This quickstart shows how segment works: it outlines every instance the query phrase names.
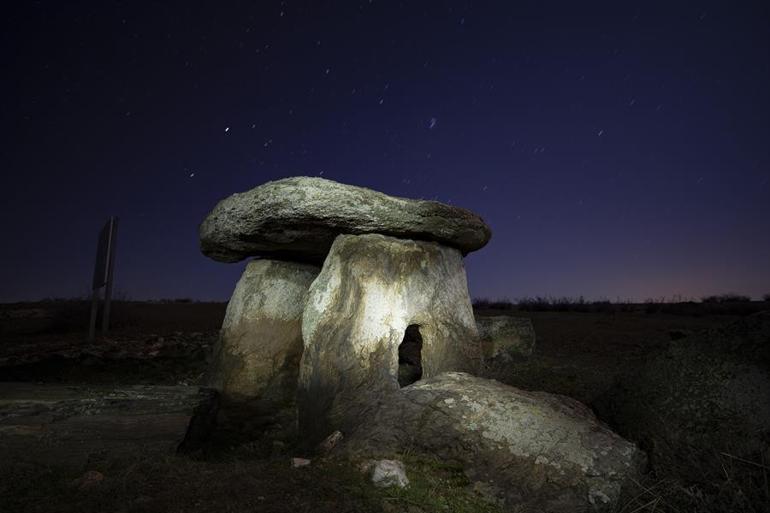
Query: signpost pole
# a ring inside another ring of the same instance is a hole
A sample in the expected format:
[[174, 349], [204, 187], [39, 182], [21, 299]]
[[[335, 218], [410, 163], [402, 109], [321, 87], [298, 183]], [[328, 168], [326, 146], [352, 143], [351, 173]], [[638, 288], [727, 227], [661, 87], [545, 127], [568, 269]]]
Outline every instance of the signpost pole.
[[109, 234], [107, 246], [107, 257], [106, 261], [107, 265], [106, 282], [102, 326], [102, 332], [107, 333], [109, 329], [109, 324], [111, 300], [113, 285], [113, 276], [114, 268], [117, 227], [118, 217], [112, 216], [109, 222]]
[[89, 328], [88, 341], [90, 342], [94, 341], [95, 337], [96, 327], [96, 323], [98, 310], [99, 294], [99, 288], [92, 288], [92, 302], [90, 320]]
[[92, 303], [88, 337], [88, 341], [94, 341], [95, 335], [100, 293], [100, 288], [105, 287], [105, 297], [102, 322], [102, 333], [106, 333], [109, 328], [109, 323], [114, 270], [116, 240], [118, 219], [116, 216], [111, 216], [100, 232], [97, 245], [96, 261], [92, 283]]

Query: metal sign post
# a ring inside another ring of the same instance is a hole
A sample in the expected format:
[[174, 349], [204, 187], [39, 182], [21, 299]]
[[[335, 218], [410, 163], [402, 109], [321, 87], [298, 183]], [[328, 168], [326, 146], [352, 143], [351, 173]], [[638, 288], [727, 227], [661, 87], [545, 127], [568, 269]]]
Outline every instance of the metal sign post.
[[109, 321], [113, 280], [118, 219], [116, 216], [111, 216], [100, 232], [97, 247], [96, 259], [92, 284], [92, 302], [88, 341], [93, 341], [95, 337], [100, 289], [105, 286], [105, 293], [102, 324], [102, 332], [106, 333], [109, 328]]

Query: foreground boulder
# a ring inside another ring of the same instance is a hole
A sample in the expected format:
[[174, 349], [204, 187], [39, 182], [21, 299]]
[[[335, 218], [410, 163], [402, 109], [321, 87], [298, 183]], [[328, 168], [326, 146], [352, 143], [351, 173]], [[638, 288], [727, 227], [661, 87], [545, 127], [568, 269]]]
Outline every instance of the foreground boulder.
[[378, 401], [387, 394], [418, 379], [423, 379], [450, 370], [470, 370], [478, 364], [477, 333], [468, 291], [462, 256], [459, 250], [428, 242], [407, 241], [380, 235], [340, 235], [335, 241], [319, 275], [310, 288], [302, 323], [304, 345], [298, 391], [299, 429], [309, 443], [315, 444], [335, 430], [347, 432], [363, 419], [369, 410], [376, 410]]
[[361, 464], [360, 469], [366, 473], [370, 474], [372, 483], [379, 488], [395, 487], [404, 488], [408, 486], [410, 482], [407, 476], [404, 464], [398, 460], [371, 460]]
[[623, 439], [601, 424], [586, 406], [568, 397], [541, 392], [529, 392], [507, 386], [495, 381], [453, 372], [420, 381], [388, 396], [347, 439], [345, 450], [350, 457], [386, 456], [407, 450], [462, 463], [468, 475], [506, 504], [509, 511], [577, 512], [607, 509], [614, 507], [626, 479], [639, 477], [645, 458], [635, 445]]
[[320, 268], [309, 265], [271, 260], [256, 260], [248, 263], [237, 285], [228, 305], [219, 340], [215, 347], [209, 382], [212, 387], [218, 389], [224, 400], [257, 403], [267, 412], [291, 405], [295, 395], [300, 359], [303, 351], [301, 321], [305, 297]]
[[432, 201], [424, 201], [394, 197], [375, 191], [319, 178], [293, 177], [266, 183], [247, 192], [235, 194], [219, 202], [199, 227], [201, 251], [212, 259], [225, 262], [236, 262], [251, 256], [257, 256], [322, 263], [337, 235], [376, 233], [407, 239], [435, 241], [458, 249], [464, 254], [480, 249], [490, 240], [491, 231], [480, 217], [467, 210]]
[[533, 352], [535, 344], [535, 332], [531, 320], [526, 318], [502, 315], [498, 316], [481, 316], [475, 317], [483, 354], [485, 359], [498, 359], [507, 360], [529, 357]]

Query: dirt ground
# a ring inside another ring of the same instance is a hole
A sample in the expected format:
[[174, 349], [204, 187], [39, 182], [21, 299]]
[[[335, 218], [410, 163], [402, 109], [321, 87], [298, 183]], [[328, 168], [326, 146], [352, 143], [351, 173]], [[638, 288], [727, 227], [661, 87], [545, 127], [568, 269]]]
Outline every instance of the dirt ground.
[[[480, 500], [459, 468], [439, 462], [405, 456], [413, 483], [407, 491], [375, 490], [355, 469], [333, 460], [314, 460], [309, 467], [291, 468], [292, 440], [271, 440], [266, 451], [263, 442], [230, 444], [220, 441], [215, 449], [184, 456], [138, 448], [131, 456], [94, 455], [75, 467], [64, 461], [17, 461], [0, 464], [0, 508], [1, 512], [110, 511], [225, 511], [433, 512], [498, 511], [497, 507]], [[84, 335], [89, 305], [83, 302], [49, 302], [29, 304], [0, 305], [0, 399], [4, 382], [97, 385], [167, 385], [196, 387], [202, 383], [226, 305], [219, 303], [143, 303], [119, 302], [114, 305], [114, 330], [89, 343]], [[722, 326], [741, 317], [735, 314], [683, 315], [607, 309], [593, 312], [541, 312], [482, 310], [477, 315], [507, 314], [531, 318], [538, 338], [533, 356], [504, 369], [488, 369], [491, 376], [513, 386], [570, 395], [597, 409], [603, 397], [647, 355], [666, 347], [669, 342], [694, 331]], [[658, 504], [628, 511], [664, 511]], [[93, 483], [83, 475], [90, 471], [99, 473]]]

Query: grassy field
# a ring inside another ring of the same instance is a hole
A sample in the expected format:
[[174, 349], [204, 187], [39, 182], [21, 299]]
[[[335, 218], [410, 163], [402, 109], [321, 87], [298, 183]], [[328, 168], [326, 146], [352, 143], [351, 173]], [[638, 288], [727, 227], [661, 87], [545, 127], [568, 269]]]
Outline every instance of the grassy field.
[[[413, 484], [407, 491], [377, 490], [354, 469], [335, 460], [316, 460], [308, 467], [291, 469], [292, 441], [242, 443], [231, 445], [221, 439], [214, 449], [190, 456], [138, 452], [133, 457], [118, 459], [105, 454], [90, 459], [85, 466], [71, 467], [65, 462], [4, 462], [0, 467], [0, 512], [102, 511], [276, 511], [443, 512], [499, 511], [476, 495], [459, 468], [441, 462], [404, 455]], [[194, 385], [201, 383], [226, 305], [219, 303], [179, 302], [117, 302], [114, 306], [114, 330], [90, 344], [83, 335], [88, 313], [87, 302], [46, 302], [0, 306], [0, 381], [25, 381], [55, 383], [96, 383]], [[509, 366], [487, 368], [487, 375], [517, 387], [573, 396], [592, 407], [601, 416], [606, 402], [621, 381], [649, 356], [665, 349], [672, 342], [696, 331], [724, 326], [754, 312], [770, 308], [766, 302], [740, 305], [614, 305], [579, 305], [575, 308], [477, 303], [477, 315], [513, 315], [531, 318], [538, 338], [533, 357]], [[767, 461], [755, 460], [745, 463], [717, 456], [711, 464], [722, 475], [710, 490], [693, 486], [686, 478], [694, 463], [683, 461], [680, 468], [655, 469], [624, 501], [619, 510], [629, 513], [640, 511], [726, 511], [730, 504], [742, 504], [746, 511], [762, 511], [762, 503], [743, 503], [706, 497], [703, 493], [736, 494], [747, 484], [738, 480], [752, 480], [753, 493], [769, 495], [765, 506], [770, 506], [770, 489], [767, 484]], [[104, 477], [90, 487], [75, 481], [87, 471], [97, 471]]]

